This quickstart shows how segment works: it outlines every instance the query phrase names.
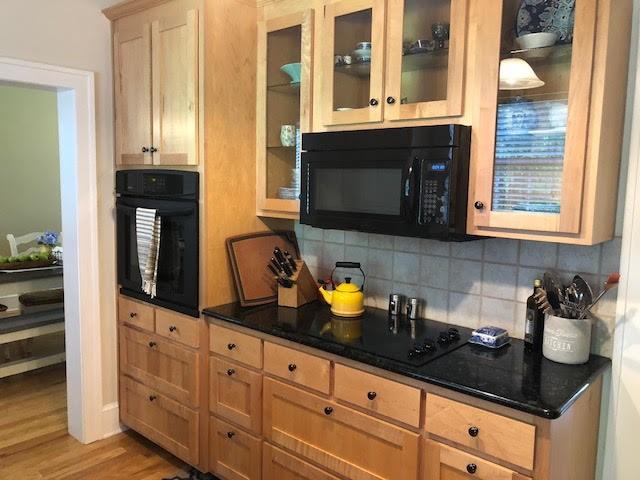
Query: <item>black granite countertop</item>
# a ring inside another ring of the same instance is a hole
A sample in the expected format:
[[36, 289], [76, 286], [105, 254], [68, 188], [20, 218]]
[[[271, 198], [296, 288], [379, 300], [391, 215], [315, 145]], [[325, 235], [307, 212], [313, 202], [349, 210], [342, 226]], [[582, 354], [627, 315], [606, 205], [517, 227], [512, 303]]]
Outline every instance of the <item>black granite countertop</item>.
[[[524, 351], [524, 341], [513, 339], [510, 345], [494, 351], [486, 348], [461, 342], [460, 346], [425, 364], [418, 366], [395, 360], [385, 352], [385, 345], [389, 345], [389, 329], [367, 329], [369, 337], [377, 331], [385, 337], [379, 340], [379, 352], [364, 351], [355, 339], [339, 339], [331, 333], [326, 334], [318, 327], [331, 319], [328, 307], [318, 302], [297, 309], [279, 307], [275, 304], [252, 308], [244, 308], [235, 303], [205, 309], [203, 313], [208, 316], [354, 360], [415, 379], [443, 387], [551, 420], [560, 417], [600, 374], [610, 367], [610, 359], [592, 354], [587, 364], [574, 366], [559, 364]], [[367, 313], [375, 313], [371, 321], [385, 317], [386, 323], [386, 312], [369, 308]]]

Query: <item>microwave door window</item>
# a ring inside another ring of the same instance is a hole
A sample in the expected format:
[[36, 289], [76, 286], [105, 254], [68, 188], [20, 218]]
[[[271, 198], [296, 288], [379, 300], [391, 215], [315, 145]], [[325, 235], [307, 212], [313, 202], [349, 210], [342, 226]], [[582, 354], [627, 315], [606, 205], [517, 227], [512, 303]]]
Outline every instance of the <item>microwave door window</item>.
[[323, 211], [341, 213], [390, 216], [399, 217], [402, 213], [402, 169], [394, 168], [355, 168], [351, 169], [337, 168], [318, 168], [315, 172], [314, 204], [317, 211]]

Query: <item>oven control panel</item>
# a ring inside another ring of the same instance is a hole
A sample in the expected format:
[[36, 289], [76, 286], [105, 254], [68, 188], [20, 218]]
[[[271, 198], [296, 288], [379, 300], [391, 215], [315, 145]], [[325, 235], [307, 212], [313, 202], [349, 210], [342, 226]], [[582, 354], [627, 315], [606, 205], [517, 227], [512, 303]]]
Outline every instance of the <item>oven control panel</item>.
[[441, 160], [421, 160], [420, 200], [419, 207], [419, 224], [424, 225], [434, 224], [447, 225], [449, 221], [450, 193], [450, 159], [443, 159]]

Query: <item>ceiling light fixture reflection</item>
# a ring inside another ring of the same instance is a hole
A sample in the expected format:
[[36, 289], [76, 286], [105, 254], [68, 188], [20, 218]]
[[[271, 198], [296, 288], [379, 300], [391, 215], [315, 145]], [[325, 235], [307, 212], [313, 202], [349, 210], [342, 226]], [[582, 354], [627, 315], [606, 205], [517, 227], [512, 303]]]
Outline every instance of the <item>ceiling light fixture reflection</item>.
[[500, 61], [499, 90], [520, 90], [538, 88], [544, 86], [545, 82], [538, 77], [531, 66], [525, 60], [518, 58], [509, 58]]

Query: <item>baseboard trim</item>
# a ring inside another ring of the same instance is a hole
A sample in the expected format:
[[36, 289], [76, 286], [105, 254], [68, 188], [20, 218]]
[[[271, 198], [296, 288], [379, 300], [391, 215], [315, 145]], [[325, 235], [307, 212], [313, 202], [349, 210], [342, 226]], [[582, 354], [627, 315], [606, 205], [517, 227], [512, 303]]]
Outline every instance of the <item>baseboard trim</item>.
[[113, 402], [103, 407], [103, 434], [102, 438], [104, 439], [122, 432], [128, 428], [120, 423], [119, 418], [119, 406], [118, 402]]

